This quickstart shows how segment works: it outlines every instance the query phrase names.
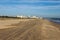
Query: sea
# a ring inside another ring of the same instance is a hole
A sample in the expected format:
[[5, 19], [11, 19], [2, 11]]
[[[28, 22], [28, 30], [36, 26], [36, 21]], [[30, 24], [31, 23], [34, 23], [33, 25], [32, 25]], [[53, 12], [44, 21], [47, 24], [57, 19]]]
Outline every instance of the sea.
[[53, 21], [52, 22], [60, 24], [60, 18], [45, 18], [48, 19], [49, 21]]

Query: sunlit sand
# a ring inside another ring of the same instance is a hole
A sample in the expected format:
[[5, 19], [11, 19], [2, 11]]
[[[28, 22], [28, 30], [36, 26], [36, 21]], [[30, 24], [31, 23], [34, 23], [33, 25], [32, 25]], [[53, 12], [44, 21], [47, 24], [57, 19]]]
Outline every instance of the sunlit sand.
[[0, 18], [0, 40], [60, 40], [60, 25], [57, 24], [49, 21], [45, 19], [11, 19], [1, 20]]

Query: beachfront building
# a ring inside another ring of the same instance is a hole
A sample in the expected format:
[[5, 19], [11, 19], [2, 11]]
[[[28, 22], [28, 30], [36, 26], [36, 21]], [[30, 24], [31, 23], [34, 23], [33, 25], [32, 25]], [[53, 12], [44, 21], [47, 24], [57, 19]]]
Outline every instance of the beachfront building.
[[40, 17], [40, 19], [43, 19], [43, 17]]
[[30, 17], [33, 18], [38, 18], [40, 17], [34, 16]]
[[16, 17], [21, 18], [27, 18], [27, 16], [18, 16], [20, 15], [16, 16]]
[[40, 17], [34, 16], [15, 16], [18, 18], [38, 18]]

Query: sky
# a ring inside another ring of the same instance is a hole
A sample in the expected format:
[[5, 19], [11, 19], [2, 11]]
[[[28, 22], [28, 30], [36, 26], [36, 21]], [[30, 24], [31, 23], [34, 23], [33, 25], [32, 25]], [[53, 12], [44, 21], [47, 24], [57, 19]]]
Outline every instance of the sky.
[[20, 15], [31, 16], [35, 16], [33, 15], [37, 16], [48, 17], [59, 17], [60, 19], [60, 0], [0, 0], [0, 15], [6, 15], [13, 16]]

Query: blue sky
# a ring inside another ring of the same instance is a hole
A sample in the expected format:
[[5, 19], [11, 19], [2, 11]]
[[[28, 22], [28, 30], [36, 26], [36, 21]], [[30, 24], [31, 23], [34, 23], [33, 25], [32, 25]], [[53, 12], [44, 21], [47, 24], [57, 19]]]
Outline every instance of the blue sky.
[[29, 15], [33, 16], [33, 15], [47, 17], [60, 17], [60, 0], [0, 0], [0, 15], [14, 15], [12, 16], [17, 15]]

